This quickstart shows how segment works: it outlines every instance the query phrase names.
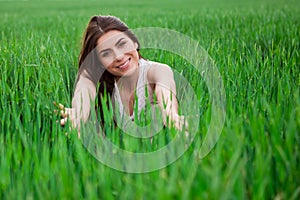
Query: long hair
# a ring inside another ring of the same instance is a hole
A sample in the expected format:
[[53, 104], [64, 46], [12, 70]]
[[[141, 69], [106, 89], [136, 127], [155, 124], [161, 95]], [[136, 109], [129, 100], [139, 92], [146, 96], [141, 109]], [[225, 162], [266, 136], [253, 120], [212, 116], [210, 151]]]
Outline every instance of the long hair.
[[[141, 57], [139, 50], [140, 45], [138, 40], [134, 34], [130, 31], [127, 25], [118, 18], [113, 16], [93, 16], [90, 20], [84, 33], [82, 44], [82, 46], [79, 57], [79, 70], [87, 58], [90, 59], [89, 54], [95, 53], [94, 49], [96, 48], [98, 39], [104, 34], [112, 30], [117, 30], [123, 32], [134, 42], [138, 44], [138, 48], [137, 48], [140, 59]], [[97, 55], [92, 56], [93, 62], [92, 60], [93, 66], [96, 62], [96, 67], [102, 68], [103, 72], [104, 71], [99, 81], [98, 95], [98, 107], [100, 111], [100, 116], [103, 122], [102, 98], [105, 94], [107, 97], [111, 97], [114, 88], [114, 84], [115, 78], [112, 74], [105, 70], [100, 61]], [[107, 100], [106, 103], [108, 107], [109, 107]]]

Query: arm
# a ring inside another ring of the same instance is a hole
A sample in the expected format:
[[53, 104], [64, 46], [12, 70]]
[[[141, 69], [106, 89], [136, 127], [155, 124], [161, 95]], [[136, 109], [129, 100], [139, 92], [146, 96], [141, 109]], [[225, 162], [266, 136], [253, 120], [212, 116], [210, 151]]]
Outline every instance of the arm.
[[148, 79], [150, 83], [154, 83], [154, 91], [157, 98], [157, 101], [160, 108], [162, 110], [165, 124], [167, 123], [167, 116], [170, 120], [168, 125], [170, 126], [172, 121], [173, 122], [176, 128], [180, 130], [181, 130], [184, 123], [184, 116], [182, 116], [178, 115], [178, 104], [176, 96], [176, 86], [174, 78], [172, 69], [167, 65], [159, 63], [153, 63], [150, 68], [147, 75], [148, 75]]
[[80, 75], [77, 82], [75, 89], [74, 94], [72, 101], [72, 108], [66, 108], [62, 111], [61, 115], [64, 117], [61, 121], [61, 125], [65, 125], [65, 124], [68, 119], [70, 120], [73, 127], [78, 129], [78, 136], [80, 136], [80, 123], [81, 121], [86, 122], [89, 116], [90, 112], [90, 106], [91, 100], [94, 100], [96, 96], [96, 88], [92, 81], [88, 78], [88, 75], [86, 71], [83, 71]]
[[90, 109], [91, 105], [90, 104], [92, 100], [93, 102], [96, 96], [96, 89], [93, 83], [90, 79], [85, 76], [86, 71], [83, 71], [83, 72], [80, 76], [75, 88], [74, 95], [72, 101], [72, 106], [75, 110], [75, 127], [79, 127], [81, 119], [85, 123], [86, 122], [88, 118], [90, 113]]

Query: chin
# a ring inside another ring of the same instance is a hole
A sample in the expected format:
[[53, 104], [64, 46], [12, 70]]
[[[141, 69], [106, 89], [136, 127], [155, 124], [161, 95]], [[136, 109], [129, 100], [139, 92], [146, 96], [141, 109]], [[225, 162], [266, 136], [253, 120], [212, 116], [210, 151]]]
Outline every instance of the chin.
[[132, 76], [138, 69], [138, 65], [131, 65], [133, 66], [129, 66], [129, 67], [122, 75], [122, 76], [127, 77]]

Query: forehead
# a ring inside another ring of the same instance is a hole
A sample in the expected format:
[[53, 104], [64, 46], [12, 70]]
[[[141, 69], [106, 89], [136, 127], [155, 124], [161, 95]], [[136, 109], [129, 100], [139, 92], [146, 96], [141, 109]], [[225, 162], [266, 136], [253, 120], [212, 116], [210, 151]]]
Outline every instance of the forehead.
[[104, 34], [97, 40], [97, 44], [98, 48], [102, 48], [112, 46], [116, 44], [121, 38], [129, 38], [124, 32], [116, 30], [111, 30]]

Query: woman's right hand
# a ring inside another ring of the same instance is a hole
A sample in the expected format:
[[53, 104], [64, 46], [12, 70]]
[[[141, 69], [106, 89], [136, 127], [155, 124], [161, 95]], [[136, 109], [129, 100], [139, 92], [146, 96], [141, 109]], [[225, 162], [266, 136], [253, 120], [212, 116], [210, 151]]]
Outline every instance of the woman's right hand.
[[55, 112], [60, 114], [61, 119], [60, 122], [61, 126], [67, 125], [66, 124], [69, 119], [73, 127], [75, 124], [75, 109], [73, 108], [66, 108], [63, 104], [54, 102], [54, 104], [58, 109], [59, 110], [55, 110]]
[[[77, 128], [76, 126], [75, 115], [75, 109], [73, 108], [65, 108], [63, 104], [54, 102], [54, 105], [59, 109], [54, 111], [54, 112], [58, 114], [59, 113], [61, 118], [60, 123], [61, 126], [65, 126], [67, 123], [67, 121], [70, 121], [72, 128]], [[77, 130], [78, 138], [80, 138], [80, 129]], [[67, 133], [66, 134], [67, 136]]]

